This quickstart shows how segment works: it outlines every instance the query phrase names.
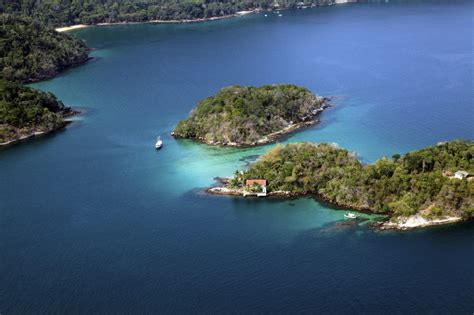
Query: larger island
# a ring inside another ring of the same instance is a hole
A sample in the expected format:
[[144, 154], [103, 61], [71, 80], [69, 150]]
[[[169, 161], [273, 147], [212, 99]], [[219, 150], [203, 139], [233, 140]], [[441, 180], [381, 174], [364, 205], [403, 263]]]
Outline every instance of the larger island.
[[357, 210], [389, 215], [391, 219], [383, 227], [406, 228], [454, 222], [474, 218], [474, 182], [471, 176], [474, 172], [474, 143], [460, 140], [442, 143], [420, 150], [411, 152], [403, 156], [396, 154], [391, 159], [383, 158], [372, 164], [365, 165], [358, 160], [355, 154], [331, 144], [295, 143], [283, 146], [279, 145], [269, 151], [245, 171], [237, 171], [224, 187], [210, 188], [209, 192], [217, 194], [242, 195], [268, 195], [289, 196], [312, 195], [335, 205]]

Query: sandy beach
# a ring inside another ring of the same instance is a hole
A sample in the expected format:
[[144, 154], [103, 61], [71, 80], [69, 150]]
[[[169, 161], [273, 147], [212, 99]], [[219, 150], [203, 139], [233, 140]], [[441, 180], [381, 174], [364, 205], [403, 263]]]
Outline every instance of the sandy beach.
[[152, 20], [140, 22], [125, 22], [103, 23], [99, 23], [95, 25], [99, 26], [124, 25], [133, 24], [170, 24], [191, 23], [195, 23], [211, 21], [225, 19], [229, 18], [242, 16], [257, 12], [257, 10], [250, 11], [241, 11], [234, 13], [236, 14], [219, 16], [207, 18], [188, 19], [178, 20]]
[[65, 32], [77, 29], [85, 28], [90, 26], [91, 25], [79, 24], [78, 25], [74, 25], [70, 26], [61, 27], [54, 29], [58, 32]]
[[[204, 18], [184, 20], [152, 20], [140, 22], [122, 22], [106, 23], [108, 22], [94, 24], [97, 26], [126, 25], [129, 24], [144, 24], [148, 23], [165, 24], [193, 23], [211, 21], [229, 18], [242, 16], [257, 12], [257, 10], [250, 10], [248, 11], [239, 11], [234, 14], [214, 17], [208, 18]], [[79, 24], [78, 25], [74, 25], [56, 28], [55, 30], [58, 32], [65, 32], [69, 31], [89, 27], [93, 25]]]

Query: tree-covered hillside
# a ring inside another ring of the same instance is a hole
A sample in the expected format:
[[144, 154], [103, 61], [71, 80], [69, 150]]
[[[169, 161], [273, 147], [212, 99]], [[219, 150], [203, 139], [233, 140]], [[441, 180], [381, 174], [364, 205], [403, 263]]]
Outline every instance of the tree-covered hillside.
[[232, 86], [221, 89], [218, 93], [199, 102], [188, 118], [178, 123], [172, 134], [177, 137], [196, 139], [209, 144], [222, 145], [253, 145], [267, 143], [267, 136], [290, 127], [298, 123], [314, 121], [315, 117], [327, 106], [327, 99], [316, 96], [305, 88], [287, 84], [269, 85], [258, 87]]
[[294, 0], [221, 0], [216, 1], [202, 0], [123, 0], [119, 1], [115, 0], [11, 0], [0, 2], [0, 12], [13, 13], [33, 17], [50, 25], [59, 26], [84, 23], [89, 24], [108, 22], [137, 22], [155, 20], [186, 20], [216, 17], [234, 14], [238, 11], [258, 8], [263, 9], [268, 9], [276, 6], [280, 8], [289, 8], [305, 5], [322, 5], [336, 2], [332, 0], [306, 0], [302, 1]]
[[243, 187], [246, 179], [260, 178], [268, 180], [268, 191], [289, 191], [296, 194], [314, 194], [332, 203], [356, 209], [368, 210], [379, 213], [391, 213], [396, 216], [408, 216], [418, 213], [427, 217], [434, 217], [454, 215], [466, 217], [474, 217], [474, 181], [469, 179], [456, 179], [451, 175], [460, 169], [474, 175], [474, 144], [469, 141], [451, 141], [409, 153], [404, 156], [395, 155], [392, 159], [385, 158], [369, 165], [364, 165], [352, 154], [346, 150], [327, 144], [298, 143], [275, 147], [245, 171], [236, 173], [230, 184], [233, 188]]
[[69, 113], [70, 109], [65, 107], [62, 102], [57, 100], [53, 94], [38, 91], [17, 83], [0, 80], [0, 143], [15, 140], [25, 136], [29, 136], [36, 132], [46, 132], [60, 128], [65, 125], [63, 114]]
[[56, 32], [52, 29], [47, 28], [40, 23], [29, 18], [21, 17], [5, 14], [0, 14], [0, 79], [22, 82], [27, 82], [36, 81], [53, 77], [60, 71], [68, 67], [85, 62], [88, 58], [88, 49], [82, 41], [66, 34]]

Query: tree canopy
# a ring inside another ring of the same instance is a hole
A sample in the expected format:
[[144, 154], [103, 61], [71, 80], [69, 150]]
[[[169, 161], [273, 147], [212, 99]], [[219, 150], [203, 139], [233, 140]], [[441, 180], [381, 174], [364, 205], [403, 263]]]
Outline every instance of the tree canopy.
[[63, 33], [59, 33], [52, 29], [45, 27], [42, 23], [29, 18], [10, 15], [8, 14], [0, 14], [0, 79], [22, 82], [27, 82], [36, 81], [53, 77], [62, 70], [68, 67], [87, 61], [88, 57], [88, 49], [82, 40], [73, 37]]
[[452, 173], [462, 169], [474, 175], [474, 146], [473, 142], [460, 140], [442, 143], [392, 159], [384, 158], [372, 164], [363, 165], [356, 156], [348, 151], [329, 144], [296, 143], [283, 146], [276, 146], [243, 172], [237, 172], [230, 182], [232, 187], [242, 187], [246, 179], [261, 178], [268, 180], [268, 191], [289, 191], [296, 194], [314, 194], [328, 201], [342, 206], [373, 211], [379, 213], [391, 213], [397, 216], [407, 216], [417, 213], [427, 216], [458, 215], [471, 218], [474, 214], [474, 181], [469, 179], [458, 180], [452, 177]]
[[185, 20], [209, 18], [234, 14], [238, 11], [257, 8], [266, 9], [275, 7], [282, 8], [292, 8], [302, 4], [307, 5], [322, 5], [336, 2], [333, 0], [221, 0], [214, 1], [206, 0], [120, 0], [60, 0], [11, 0], [0, 2], [0, 12], [13, 13], [32, 17], [50, 25], [57, 26], [76, 24], [92, 24], [108, 22], [140, 22], [154, 20]]
[[325, 98], [316, 96], [305, 88], [287, 84], [267, 85], [261, 87], [241, 86], [232, 86], [221, 89], [218, 93], [199, 102], [187, 119], [179, 122], [174, 131], [175, 136], [179, 137], [196, 139], [211, 144], [224, 144], [235, 143], [245, 145], [251, 145], [256, 143], [267, 135], [281, 130], [295, 123], [311, 120], [321, 109], [327, 100]]
[[51, 93], [42, 92], [22, 85], [17, 83], [0, 80], [0, 142], [4, 142], [17, 139], [23, 136], [31, 134], [33, 132], [54, 130], [65, 125], [62, 113], [69, 110]]

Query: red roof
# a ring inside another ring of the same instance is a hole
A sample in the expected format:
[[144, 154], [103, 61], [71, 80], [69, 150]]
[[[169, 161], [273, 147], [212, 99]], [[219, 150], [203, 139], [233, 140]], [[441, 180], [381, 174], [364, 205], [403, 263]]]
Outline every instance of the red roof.
[[267, 183], [268, 182], [264, 179], [249, 179], [247, 180], [246, 181], [246, 186], [254, 186], [252, 185], [257, 184], [263, 187], [266, 187]]

